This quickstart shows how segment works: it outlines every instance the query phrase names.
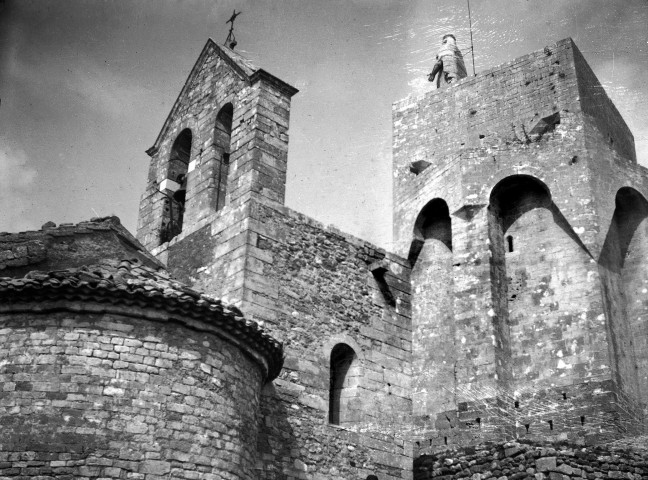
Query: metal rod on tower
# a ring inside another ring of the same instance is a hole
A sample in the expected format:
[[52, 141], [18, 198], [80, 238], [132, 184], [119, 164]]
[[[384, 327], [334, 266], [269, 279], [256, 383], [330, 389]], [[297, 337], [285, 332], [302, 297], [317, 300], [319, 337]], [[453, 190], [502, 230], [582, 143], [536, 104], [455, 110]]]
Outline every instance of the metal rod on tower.
[[234, 49], [237, 44], [234, 34], [234, 24], [236, 17], [243, 12], [238, 12], [234, 9], [233, 13], [230, 19], [225, 24], [230, 23], [230, 29], [226, 40], [224, 44], [229, 46], [229, 48]]
[[473, 76], [475, 76], [476, 75], [475, 70], [474, 49], [473, 41], [472, 28], [471, 14], [470, 5], [470, 0], [467, 0], [469, 17], [469, 26], [470, 32], [471, 50], [472, 60], [473, 72]]

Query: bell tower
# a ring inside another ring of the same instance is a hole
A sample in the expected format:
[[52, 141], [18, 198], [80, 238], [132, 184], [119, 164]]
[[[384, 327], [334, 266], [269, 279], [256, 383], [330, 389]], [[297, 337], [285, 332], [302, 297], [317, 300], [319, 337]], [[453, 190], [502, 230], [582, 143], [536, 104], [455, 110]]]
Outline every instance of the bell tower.
[[283, 204], [285, 192], [290, 102], [297, 89], [252, 64], [234, 51], [209, 39], [203, 49], [172, 108], [154, 144], [146, 152], [151, 158], [147, 185], [140, 203], [137, 237], [149, 250], [162, 251], [160, 246], [175, 242], [194, 231], [209, 218], [226, 209], [233, 209], [247, 198], [255, 195]]

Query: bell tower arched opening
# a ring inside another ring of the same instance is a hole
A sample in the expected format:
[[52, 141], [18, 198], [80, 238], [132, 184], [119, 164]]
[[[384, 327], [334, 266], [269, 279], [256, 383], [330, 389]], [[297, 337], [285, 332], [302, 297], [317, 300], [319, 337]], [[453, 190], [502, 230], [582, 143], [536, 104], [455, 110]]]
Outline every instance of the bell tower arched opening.
[[173, 144], [169, 158], [167, 174], [167, 188], [162, 192], [166, 197], [164, 201], [163, 217], [160, 235], [160, 243], [168, 242], [182, 231], [184, 213], [186, 209], [187, 193], [187, 177], [188, 167], [191, 160], [191, 151], [193, 136], [191, 130], [187, 128], [180, 132]]
[[228, 103], [221, 108], [217, 116], [214, 131], [214, 145], [217, 164], [215, 184], [217, 189], [214, 208], [218, 212], [225, 204], [229, 174], [231, 141], [233, 114], [233, 107], [232, 103]]

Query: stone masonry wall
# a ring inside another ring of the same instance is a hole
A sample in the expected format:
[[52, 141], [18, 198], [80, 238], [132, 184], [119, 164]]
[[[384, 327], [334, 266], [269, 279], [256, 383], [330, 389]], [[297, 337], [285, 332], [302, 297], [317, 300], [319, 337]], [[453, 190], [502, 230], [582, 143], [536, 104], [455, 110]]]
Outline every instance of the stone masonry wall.
[[[411, 409], [409, 374], [410, 370], [411, 333], [408, 279], [409, 269], [406, 262], [366, 243], [322, 226], [306, 217], [286, 208], [263, 202], [252, 202], [250, 223], [252, 247], [246, 279], [246, 294], [242, 309], [261, 321], [272, 335], [283, 341], [286, 354], [283, 372], [272, 390], [266, 390], [261, 402], [268, 420], [263, 431], [260, 452], [266, 460], [266, 478], [328, 478], [332, 479], [378, 475], [381, 479], [408, 478], [411, 462], [407, 437], [407, 423]], [[358, 356], [360, 373], [354, 400], [347, 405], [355, 421], [342, 428], [328, 424], [331, 350], [338, 343], [348, 344]]]
[[430, 454], [423, 454], [415, 460], [414, 475], [415, 480], [437, 479], [442, 480], [458, 479], [485, 480], [491, 479], [506, 480], [525, 480], [618, 479], [637, 480], [645, 478], [648, 474], [648, 454], [644, 448], [636, 449], [631, 448], [631, 444], [607, 445], [590, 448], [569, 444], [525, 443], [510, 442], [497, 444], [490, 443], [474, 448], [462, 448]]
[[413, 415], [425, 415], [432, 411], [445, 411], [454, 408], [456, 356], [455, 340], [456, 336], [453, 309], [453, 280], [452, 251], [438, 239], [430, 238], [425, 241], [412, 269], [411, 282], [415, 287], [412, 293], [412, 342], [413, 346], [412, 381]]
[[622, 117], [587, 63], [580, 51], [574, 45], [573, 52], [573, 60], [579, 79], [578, 83], [580, 100], [583, 114], [586, 115], [598, 132], [598, 136], [604, 140], [605, 144], [629, 165], [636, 165], [637, 160], [633, 135]]
[[213, 296], [228, 302], [240, 304], [243, 294], [245, 267], [247, 260], [248, 241], [249, 235], [248, 229], [249, 203], [236, 206], [227, 206], [194, 226], [192, 231], [180, 235], [173, 241], [154, 250], [160, 259], [166, 263], [168, 269], [177, 279]]
[[[411, 408], [409, 392], [411, 337], [409, 290], [409, 268], [406, 261], [362, 241], [336, 231], [282, 206], [255, 197], [235, 208], [226, 208], [207, 219], [192, 233], [184, 235], [159, 251], [173, 276], [200, 290], [236, 303], [246, 315], [263, 325], [273, 336], [284, 343], [285, 361], [281, 376], [264, 390], [261, 407], [265, 417], [259, 447], [261, 461], [259, 467], [269, 479], [300, 478], [342, 478], [349, 475], [380, 473], [385, 479], [406, 478], [411, 469], [411, 454], [404, 430]], [[348, 402], [349, 414], [355, 421], [342, 427], [329, 424], [330, 355], [337, 343], [345, 343], [354, 350], [357, 358], [353, 388], [354, 398]]]
[[[80, 479], [110, 478], [152, 480], [173, 479], [257, 479], [254, 472], [259, 414], [258, 405], [262, 379], [259, 367], [236, 347], [211, 334], [201, 333], [173, 324], [133, 318], [132, 308], [128, 316], [117, 314], [56, 313], [0, 314], [0, 378], [2, 385], [0, 396], [0, 477]], [[76, 304], [74, 308], [84, 310], [84, 305]]]

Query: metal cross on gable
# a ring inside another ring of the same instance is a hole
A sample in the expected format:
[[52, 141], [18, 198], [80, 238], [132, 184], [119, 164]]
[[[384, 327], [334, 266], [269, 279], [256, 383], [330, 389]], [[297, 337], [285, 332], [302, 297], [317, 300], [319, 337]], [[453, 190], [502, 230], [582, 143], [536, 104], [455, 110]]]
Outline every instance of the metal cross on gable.
[[234, 33], [234, 24], [236, 17], [243, 12], [238, 12], [234, 9], [233, 13], [229, 20], [225, 24], [230, 23], [230, 29], [226, 40], [223, 44], [229, 46], [230, 49], [234, 49], [237, 44]]

